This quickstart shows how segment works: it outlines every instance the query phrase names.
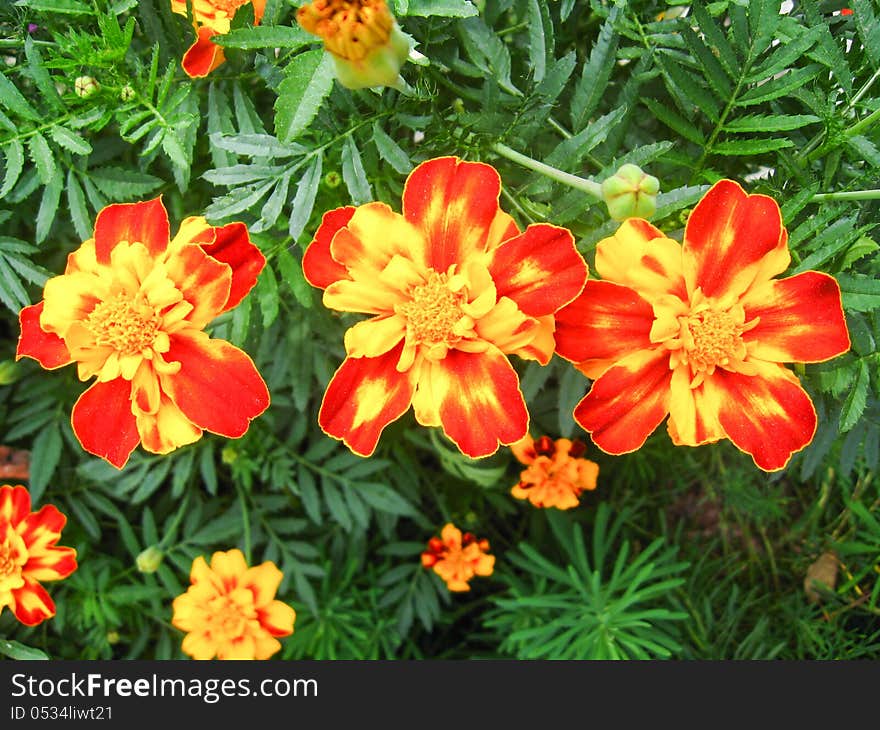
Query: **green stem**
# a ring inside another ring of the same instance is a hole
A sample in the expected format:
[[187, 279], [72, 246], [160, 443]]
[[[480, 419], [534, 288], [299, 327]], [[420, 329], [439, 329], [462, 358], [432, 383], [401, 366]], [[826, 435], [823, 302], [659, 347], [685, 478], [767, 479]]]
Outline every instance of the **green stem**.
[[251, 529], [246, 496], [243, 487], [239, 486], [238, 491], [242, 515], [243, 529], [243, 535], [245, 547], [245, 554], [247, 565], [252, 565], [251, 556]]
[[869, 115], [846, 130], [844, 134], [848, 138], [855, 136], [871, 125], [880, 118], [880, 109], [877, 109]]
[[880, 199], [880, 189], [868, 189], [870, 190], [849, 191], [815, 194], [812, 199], [812, 202], [819, 202], [831, 200], [873, 200]]
[[522, 166], [544, 175], [551, 179], [586, 193], [600, 200], [603, 199], [601, 187], [598, 183], [560, 170], [514, 150], [498, 141], [491, 147], [496, 153]]

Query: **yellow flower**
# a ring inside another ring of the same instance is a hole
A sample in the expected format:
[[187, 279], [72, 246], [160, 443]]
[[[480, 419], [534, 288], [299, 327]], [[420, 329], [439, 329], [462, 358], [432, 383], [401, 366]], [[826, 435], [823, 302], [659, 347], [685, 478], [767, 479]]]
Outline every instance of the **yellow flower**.
[[518, 499], [527, 499], [536, 507], [554, 507], [563, 510], [578, 506], [581, 493], [585, 490], [595, 490], [599, 468], [597, 464], [581, 457], [586, 449], [583, 443], [563, 438], [554, 441], [546, 436], [540, 437], [536, 442], [528, 435], [520, 441], [511, 445], [511, 450], [518, 460], [528, 466], [520, 475], [520, 482], [511, 489], [511, 494]]
[[432, 568], [446, 583], [450, 591], [461, 592], [470, 590], [469, 581], [475, 576], [490, 576], [494, 568], [495, 557], [488, 554], [489, 542], [485, 539], [478, 539], [469, 532], [462, 535], [461, 531], [449, 522], [442, 530], [440, 538], [432, 537], [428, 543], [428, 550], [421, 554], [422, 565], [427, 568]]
[[337, 77], [341, 84], [351, 89], [380, 86], [399, 86], [403, 84], [398, 72], [409, 56], [413, 40], [401, 31], [384, 0], [315, 0], [297, 10], [297, 19], [301, 27], [308, 32], [321, 37], [334, 62]]
[[275, 638], [289, 635], [294, 631], [295, 612], [293, 608], [274, 598], [283, 575], [273, 562], [267, 561], [258, 566], [249, 568], [241, 551], [235, 548], [226, 552], [218, 551], [213, 554], [210, 567], [201, 555], [193, 561], [190, 578], [192, 584], [185, 593], [174, 599], [172, 625], [188, 633], [182, 641], [182, 651], [195, 659], [267, 659], [280, 650], [282, 644]]

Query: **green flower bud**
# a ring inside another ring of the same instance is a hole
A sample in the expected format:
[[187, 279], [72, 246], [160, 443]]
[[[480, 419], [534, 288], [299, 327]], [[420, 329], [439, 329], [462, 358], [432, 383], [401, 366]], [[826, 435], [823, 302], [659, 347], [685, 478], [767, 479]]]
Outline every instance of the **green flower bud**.
[[99, 90], [100, 86], [96, 79], [90, 76], [80, 76], [75, 79], [74, 86], [74, 90], [77, 96], [84, 99], [90, 97]]
[[136, 558], [136, 566], [140, 573], [151, 574], [156, 572], [160, 566], [164, 558], [164, 554], [157, 546], [153, 545], [142, 551]]
[[656, 177], [646, 174], [636, 165], [627, 162], [612, 176], [601, 183], [602, 194], [611, 218], [620, 221], [633, 217], [644, 218], [650, 218], [656, 210], [656, 198], [659, 191], [659, 182]]
[[120, 97], [121, 101], [125, 102], [129, 102], [135, 98], [135, 91], [131, 85], [127, 84], [120, 89]]

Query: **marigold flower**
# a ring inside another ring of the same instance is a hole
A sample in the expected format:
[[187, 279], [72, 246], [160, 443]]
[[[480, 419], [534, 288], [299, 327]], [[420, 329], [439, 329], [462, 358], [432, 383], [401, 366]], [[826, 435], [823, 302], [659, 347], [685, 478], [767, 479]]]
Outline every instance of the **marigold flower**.
[[274, 597], [284, 575], [271, 560], [249, 568], [241, 551], [233, 549], [214, 553], [209, 566], [201, 555], [192, 562], [190, 578], [191, 584], [187, 591], [174, 599], [172, 625], [187, 633], [182, 642], [182, 651], [197, 660], [220, 659], [267, 659], [282, 648], [276, 637], [292, 635], [296, 615], [293, 608]]
[[817, 426], [816, 410], [796, 376], [781, 363], [826, 361], [846, 351], [850, 345], [838, 283], [828, 274], [810, 270], [785, 279], [775, 279], [790, 263], [786, 232], [777, 203], [765, 195], [749, 195], [735, 182], [723, 179], [710, 189], [688, 217], [682, 246], [642, 219], [627, 219], [613, 236], [598, 243], [595, 267], [604, 280], [588, 282], [581, 296], [558, 314], [557, 351], [596, 382], [574, 411], [575, 418], [603, 451], [617, 455], [637, 450], [668, 414], [668, 430], [674, 444], [695, 446], [728, 438], [766, 472], [784, 468], [792, 454], [811, 442]]
[[252, 420], [269, 406], [269, 391], [248, 355], [225, 341], [211, 338], [202, 330], [215, 316], [236, 306], [255, 284], [265, 260], [241, 222], [213, 228], [201, 217], [187, 217], [171, 242], [168, 217], [160, 198], [148, 202], [109, 205], [98, 214], [94, 235], [68, 256], [65, 274], [49, 279], [44, 288], [44, 301], [21, 310], [21, 330], [16, 357], [31, 357], [50, 370], [76, 361], [80, 381], [95, 376], [97, 381], [80, 396], [72, 411], [72, 427], [84, 449], [121, 469], [138, 443], [153, 453], [165, 453], [200, 439], [203, 429], [232, 438], [243, 436]]
[[475, 576], [490, 576], [494, 568], [495, 557], [488, 554], [489, 542], [485, 539], [478, 539], [471, 533], [464, 534], [452, 524], [448, 523], [442, 529], [440, 538], [432, 537], [428, 543], [428, 550], [421, 554], [421, 562], [424, 567], [433, 569], [446, 583], [450, 591], [461, 592], [470, 590], [469, 581]]
[[352, 89], [380, 86], [399, 86], [399, 69], [408, 58], [412, 45], [412, 39], [402, 32], [388, 8], [385, 0], [315, 0], [297, 9], [297, 21], [303, 29], [323, 39], [325, 50], [330, 53], [334, 63], [337, 78], [343, 86]]
[[0, 490], [0, 614], [7, 605], [21, 623], [28, 626], [34, 626], [55, 615], [55, 604], [40, 582], [64, 579], [77, 569], [76, 549], [56, 545], [67, 518], [53, 505], [45, 505], [36, 512], [31, 512], [31, 500], [29, 492], [24, 486], [1, 485]]
[[[259, 25], [265, 10], [265, 0], [191, 0], [193, 23], [196, 33], [196, 40], [186, 52], [182, 60], [182, 68], [192, 78], [205, 77], [225, 61], [224, 49], [212, 41], [213, 36], [229, 34], [232, 21], [239, 8], [250, 3], [253, 7], [254, 25]], [[187, 17], [187, 0], [170, 0], [172, 11]]]
[[582, 458], [586, 447], [582, 442], [561, 438], [555, 441], [544, 435], [536, 441], [528, 434], [510, 447], [515, 457], [528, 467], [521, 474], [519, 483], [511, 489], [511, 494], [518, 499], [528, 499], [534, 507], [555, 507], [561, 510], [577, 507], [581, 493], [585, 490], [595, 490], [599, 468], [595, 462]]
[[585, 284], [587, 268], [568, 230], [547, 224], [534, 224], [521, 233], [511, 217], [499, 209], [500, 179], [492, 166], [445, 157], [422, 163], [410, 174], [403, 192], [403, 215], [380, 202], [328, 211], [303, 259], [304, 274], [312, 285], [324, 289], [323, 302], [330, 309], [375, 315], [350, 327], [345, 336], [346, 358], [328, 386], [319, 415], [320, 426], [331, 437], [343, 440], [355, 454], [372, 455], [382, 430], [413, 406], [418, 423], [441, 428], [466, 456], [479, 457], [494, 453], [499, 445], [520, 440], [528, 429], [528, 415], [516, 373], [505, 355], [512, 353], [547, 365], [553, 353], [554, 312], [577, 296]]

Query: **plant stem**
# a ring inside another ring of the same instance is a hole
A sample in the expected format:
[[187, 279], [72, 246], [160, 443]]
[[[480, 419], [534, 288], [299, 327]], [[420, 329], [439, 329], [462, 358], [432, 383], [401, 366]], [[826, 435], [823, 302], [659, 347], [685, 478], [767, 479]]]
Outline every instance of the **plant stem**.
[[495, 152], [508, 159], [527, 168], [540, 173], [551, 179], [586, 193], [600, 200], [603, 198], [600, 185], [592, 181], [563, 171], [541, 162], [510, 148], [498, 141], [491, 147]]
[[813, 202], [820, 202], [828, 200], [873, 200], [880, 199], [880, 189], [868, 189], [870, 190], [849, 191], [815, 194], [811, 200]]

